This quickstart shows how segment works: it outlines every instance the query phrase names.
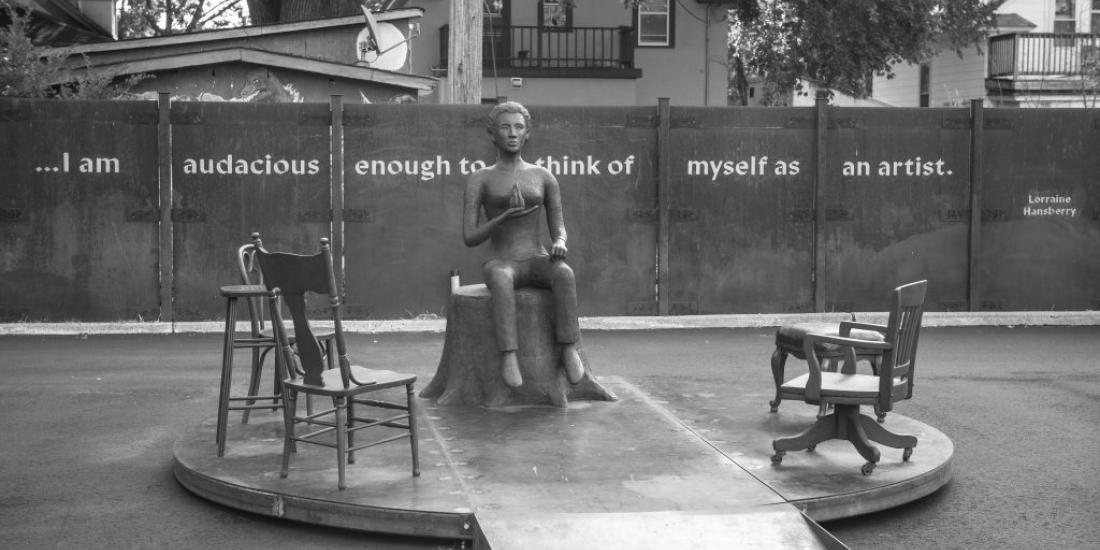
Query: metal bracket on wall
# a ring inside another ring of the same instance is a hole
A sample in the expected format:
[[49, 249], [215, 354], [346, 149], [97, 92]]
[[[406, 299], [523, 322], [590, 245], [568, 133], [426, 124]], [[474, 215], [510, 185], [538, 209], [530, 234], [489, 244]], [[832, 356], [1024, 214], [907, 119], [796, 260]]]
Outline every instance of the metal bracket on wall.
[[632, 115], [627, 117], [625, 125], [628, 128], [656, 128], [658, 125], [658, 117], [651, 115]]
[[127, 209], [125, 212], [125, 221], [132, 223], [157, 223], [160, 219], [160, 210], [153, 208], [145, 208], [143, 209]]
[[[799, 209], [791, 209], [786, 212], [785, 220], [789, 222], [808, 222], [815, 221], [816, 215], [815, 210], [811, 208], [803, 208]], [[825, 221], [854, 221], [854, 215], [850, 208], [842, 207], [826, 208]]]
[[[941, 222], [966, 222], [970, 220], [970, 213], [968, 209], [945, 208], [940, 211], [940, 218]], [[982, 221], [988, 222], [997, 221], [1005, 221], [1007, 218], [1007, 213], [1002, 209], [982, 209]]]
[[0, 208], [0, 223], [7, 222], [20, 222], [27, 221], [28, 218], [24, 210], [20, 208]]
[[1008, 130], [1015, 129], [1016, 125], [1015, 120], [1004, 118], [995, 118], [985, 117], [983, 128], [986, 130]]
[[[298, 218], [301, 223], [327, 223], [333, 220], [332, 209], [313, 209], [300, 211]], [[343, 222], [348, 223], [368, 223], [373, 222], [374, 218], [372, 211], [364, 209], [343, 209]]]
[[944, 118], [941, 124], [941, 129], [956, 129], [961, 130], [966, 129], [970, 129], [972, 125], [970, 118], [961, 118], [953, 117], [951, 118]]
[[171, 209], [171, 218], [173, 222], [182, 223], [197, 223], [206, 221], [206, 216], [204, 212], [192, 209], [176, 208]]
[[[642, 222], [644, 223], [657, 222], [659, 218], [659, 211], [655, 208], [639, 208], [628, 210], [628, 220], [634, 222]], [[669, 208], [669, 218], [671, 222], [691, 222], [700, 220], [700, 214], [698, 209], [686, 208]]]

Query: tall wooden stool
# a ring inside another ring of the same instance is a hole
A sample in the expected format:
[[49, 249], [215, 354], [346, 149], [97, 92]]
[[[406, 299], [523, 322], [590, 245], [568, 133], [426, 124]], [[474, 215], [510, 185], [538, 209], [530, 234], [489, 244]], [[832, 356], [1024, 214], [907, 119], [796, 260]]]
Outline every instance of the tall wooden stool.
[[[229, 410], [241, 410], [248, 411], [259, 408], [277, 409], [281, 404], [277, 390], [266, 396], [258, 396], [258, 371], [265, 353], [275, 347], [275, 338], [259, 334], [254, 330], [247, 334], [238, 335], [236, 330], [237, 318], [237, 304], [240, 299], [251, 300], [265, 297], [269, 294], [263, 285], [225, 285], [219, 289], [227, 304], [223, 342], [223, 351], [216, 435], [217, 456], [221, 458], [224, 454]], [[253, 353], [252, 376], [249, 395], [242, 397], [232, 397], [230, 393], [232, 374], [232, 367], [235, 350], [243, 348], [251, 349]], [[272, 403], [256, 404], [258, 400], [272, 400]], [[243, 401], [248, 402], [244, 404], [235, 404]], [[247, 416], [242, 421], [247, 423]]]

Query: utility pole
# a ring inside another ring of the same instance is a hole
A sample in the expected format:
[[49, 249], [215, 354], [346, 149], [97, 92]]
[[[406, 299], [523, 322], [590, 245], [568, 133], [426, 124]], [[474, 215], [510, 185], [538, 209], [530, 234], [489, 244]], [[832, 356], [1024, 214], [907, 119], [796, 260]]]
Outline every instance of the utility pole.
[[482, 0], [451, 0], [448, 66], [449, 104], [480, 104], [482, 96], [482, 49], [483, 19]]

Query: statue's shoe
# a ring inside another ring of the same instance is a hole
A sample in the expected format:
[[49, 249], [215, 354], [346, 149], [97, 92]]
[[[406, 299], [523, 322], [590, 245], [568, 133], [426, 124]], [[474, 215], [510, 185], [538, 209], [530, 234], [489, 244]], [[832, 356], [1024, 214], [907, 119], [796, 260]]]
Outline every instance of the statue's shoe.
[[577, 384], [584, 378], [584, 367], [578, 351], [574, 345], [566, 345], [562, 351], [562, 363], [566, 373], [568, 381], [572, 384]]

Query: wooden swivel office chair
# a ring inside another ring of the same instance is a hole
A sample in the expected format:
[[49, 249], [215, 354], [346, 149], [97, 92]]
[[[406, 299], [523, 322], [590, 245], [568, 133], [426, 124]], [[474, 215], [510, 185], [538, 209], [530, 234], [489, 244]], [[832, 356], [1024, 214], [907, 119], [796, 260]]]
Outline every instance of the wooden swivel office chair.
[[[834, 408], [833, 412], [821, 418], [806, 431], [796, 436], [774, 440], [772, 463], [779, 465], [787, 451], [806, 449], [812, 451], [818, 443], [832, 439], [847, 439], [867, 461], [861, 469], [863, 475], [870, 475], [880, 457], [880, 451], [870, 442], [876, 442], [890, 447], [903, 449], [902, 459], [907, 461], [917, 443], [917, 437], [890, 432], [873, 418], [860, 413], [861, 405], [873, 405], [883, 413], [890, 411], [894, 403], [912, 397], [917, 347], [927, 283], [923, 280], [898, 287], [893, 291], [893, 305], [886, 325], [880, 327], [886, 337], [880, 342], [823, 334], [809, 333], [804, 337], [804, 353], [810, 371], [779, 386], [780, 398], [799, 399], [812, 404], [831, 404]], [[845, 358], [840, 372], [824, 371], [813, 349], [823, 343], [839, 346], [844, 350]], [[882, 360], [875, 375], [855, 373], [855, 363], [860, 349], [882, 350]]]
[[[270, 291], [269, 299], [272, 324], [279, 349], [276, 355], [276, 365], [283, 382], [284, 446], [281, 477], [288, 477], [290, 453], [296, 452], [296, 443], [310, 443], [337, 449], [338, 489], [346, 489], [346, 463], [354, 463], [355, 451], [380, 444], [408, 438], [411, 446], [413, 476], [419, 476], [418, 442], [414, 388], [416, 375], [352, 365], [348, 357], [340, 312], [340, 299], [336, 285], [328, 239], [321, 239], [321, 252], [308, 256], [286, 253], [271, 253], [258, 245], [256, 255], [266, 286]], [[306, 294], [326, 296], [333, 322], [338, 368], [326, 369], [323, 351], [306, 316]], [[332, 408], [303, 415], [297, 414], [296, 401], [299, 394], [332, 398]], [[355, 433], [366, 428], [379, 428], [398, 433], [363, 444], [355, 445]], [[366, 395], [401, 386], [405, 388], [404, 404], [379, 398], [369, 399]], [[297, 337], [296, 350], [291, 347], [288, 331], [283, 320], [283, 303], [290, 314]], [[389, 416], [374, 418], [360, 416], [361, 406], [384, 412]], [[321, 428], [301, 435], [295, 432], [299, 424]]]

